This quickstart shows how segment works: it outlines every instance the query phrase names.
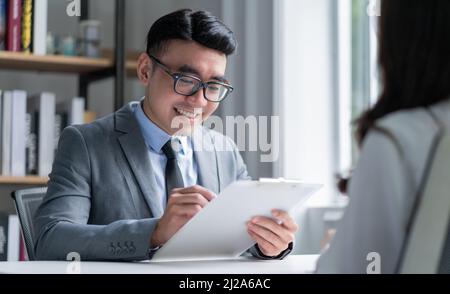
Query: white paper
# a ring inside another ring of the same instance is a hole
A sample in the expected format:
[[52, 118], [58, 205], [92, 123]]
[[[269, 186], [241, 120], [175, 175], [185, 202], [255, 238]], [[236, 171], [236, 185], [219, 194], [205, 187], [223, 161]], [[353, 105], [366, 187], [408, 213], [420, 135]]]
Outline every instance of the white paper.
[[217, 198], [213, 200], [185, 225], [160, 249], [156, 252], [151, 261], [209, 260], [214, 259], [230, 259], [238, 257], [255, 243], [248, 234], [246, 222], [255, 216], [266, 216], [271, 217], [271, 209], [278, 209], [291, 212], [298, 206], [302, 204], [322, 186], [317, 184], [309, 184], [293, 181], [267, 180], [265, 181], [238, 181], [228, 186]]

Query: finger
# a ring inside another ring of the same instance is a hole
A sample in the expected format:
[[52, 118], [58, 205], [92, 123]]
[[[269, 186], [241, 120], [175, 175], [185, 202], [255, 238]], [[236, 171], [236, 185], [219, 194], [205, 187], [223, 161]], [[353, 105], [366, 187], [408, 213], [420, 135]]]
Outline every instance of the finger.
[[187, 205], [175, 205], [173, 209], [175, 215], [190, 219], [191, 218], [196, 215], [196, 214], [202, 210], [202, 208], [200, 205], [194, 204], [191, 204]]
[[280, 249], [288, 245], [284, 242], [276, 235], [270, 231], [264, 228], [254, 224], [250, 222], [248, 225], [249, 230], [250, 230], [254, 233], [273, 245], [275, 248]]
[[272, 210], [272, 215], [277, 219], [281, 221], [283, 226], [287, 228], [290, 232], [294, 233], [298, 230], [298, 226], [294, 220], [286, 211], [278, 210], [274, 209], [276, 210]]
[[278, 255], [279, 250], [272, 244], [263, 238], [253, 232], [254, 231], [248, 230], [248, 232], [251, 238], [257, 243], [259, 248], [265, 256], [274, 256]]
[[206, 199], [210, 201], [217, 197], [216, 196], [213, 192], [212, 192], [205, 188], [199, 185], [194, 185], [194, 186], [183, 188], [177, 188], [172, 190], [172, 192], [175, 192], [183, 194], [190, 193], [199, 193], [203, 195]]
[[183, 194], [174, 193], [169, 200], [173, 205], [176, 204], [197, 204], [202, 206], [200, 207], [202, 207], [206, 206], [209, 202], [204, 196], [199, 193]]
[[288, 229], [283, 226], [279, 224], [274, 220], [270, 218], [264, 217], [256, 217], [252, 219], [252, 223], [253, 223], [262, 227], [270, 231], [274, 234], [276, 235], [286, 243], [289, 243], [293, 241], [293, 235]]

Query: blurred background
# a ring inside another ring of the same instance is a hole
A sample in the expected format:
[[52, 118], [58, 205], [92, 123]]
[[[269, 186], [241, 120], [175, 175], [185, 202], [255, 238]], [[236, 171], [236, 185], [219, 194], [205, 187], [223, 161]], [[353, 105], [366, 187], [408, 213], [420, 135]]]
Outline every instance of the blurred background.
[[[133, 0], [124, 1], [123, 13], [124, 42], [127, 55], [127, 74], [124, 80], [123, 103], [140, 99], [145, 91], [136, 78], [134, 69], [137, 54], [145, 50], [146, 35], [152, 23], [164, 14], [183, 8], [207, 10], [220, 17], [234, 32], [239, 43], [238, 52], [229, 58], [227, 74], [235, 89], [231, 97], [226, 99], [216, 114], [223, 118], [227, 116], [254, 116], [279, 117], [280, 128], [270, 131], [270, 140], [279, 142], [279, 157], [273, 162], [261, 162], [261, 156], [268, 150], [241, 150], [250, 174], [255, 179], [263, 177], [284, 177], [325, 184], [323, 190], [308, 203], [308, 208], [298, 212], [301, 229], [297, 242], [297, 253], [317, 253], [326, 232], [340, 216], [346, 201], [337, 191], [335, 176], [350, 169], [359, 155], [352, 136], [353, 130], [351, 122], [377, 99], [379, 85], [376, 60], [376, 2], [364, 0]], [[0, 90], [7, 91], [19, 89], [31, 94], [53, 92], [58, 104], [84, 94], [86, 109], [94, 113], [96, 119], [115, 111], [116, 85], [114, 76], [100, 79], [88, 84], [87, 89], [80, 91], [83, 75], [76, 71], [69, 73], [67, 69], [82, 64], [54, 59], [63, 64], [64, 70], [45, 60], [50, 65], [43, 71], [40, 63], [28, 66], [30, 59], [12, 57], [5, 51], [0, 51]], [[79, 38], [80, 20], [93, 20], [99, 35], [100, 62], [112, 62], [111, 54], [116, 46], [117, 21], [115, 1], [107, 0], [81, 1], [81, 17], [67, 15], [67, 6], [73, 1], [47, 0], [47, 30], [55, 39]], [[4, 174], [0, 178], [0, 210], [10, 214], [16, 213], [9, 192], [19, 188], [45, 184], [45, 179], [9, 176]]]

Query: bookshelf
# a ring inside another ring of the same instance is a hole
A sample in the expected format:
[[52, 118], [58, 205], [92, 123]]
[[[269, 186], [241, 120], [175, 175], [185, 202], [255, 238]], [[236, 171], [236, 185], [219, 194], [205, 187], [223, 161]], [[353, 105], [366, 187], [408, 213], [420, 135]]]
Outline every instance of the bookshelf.
[[[0, 70], [7, 70], [33, 71], [42, 72], [64, 73], [79, 74], [87, 74], [110, 69], [113, 69], [114, 65], [113, 57], [95, 58], [91, 58], [74, 56], [50, 55], [38, 56], [36, 55], [4, 51], [0, 51]], [[136, 74], [137, 61], [132, 59], [126, 61], [125, 66], [128, 77], [134, 77]], [[137, 54], [129, 54], [134, 56]]]
[[57, 55], [51, 55], [39, 56], [28, 54], [12, 52], [0, 51], [0, 69], [29, 71], [50, 72], [77, 73], [82, 74], [106, 69], [112, 67], [112, 61], [105, 58], [100, 58], [96, 59], [83, 57], [72, 57]]
[[[44, 73], [70, 74], [78, 76], [78, 96], [85, 97], [86, 101], [86, 108], [88, 108], [89, 94], [88, 96], [89, 85], [95, 82], [108, 78], [114, 78], [114, 108], [119, 109], [124, 103], [124, 89], [125, 79], [128, 77], [132, 78], [136, 77], [137, 53], [127, 53], [125, 49], [125, 0], [114, 0], [115, 5], [114, 22], [115, 47], [111, 50], [103, 50], [101, 58], [93, 58], [74, 56], [52, 55], [37, 55], [5, 51], [0, 51], [0, 71], [9, 70], [16, 71]], [[16, 177], [0, 175], [0, 211], [5, 204], [11, 204], [4, 200], [9, 197], [10, 191], [12, 186], [43, 186], [47, 184], [48, 178], [44, 177], [34, 176]], [[79, 20], [85, 20], [89, 18], [88, 0], [82, 0], [82, 15]], [[10, 206], [9, 210], [13, 210]]]

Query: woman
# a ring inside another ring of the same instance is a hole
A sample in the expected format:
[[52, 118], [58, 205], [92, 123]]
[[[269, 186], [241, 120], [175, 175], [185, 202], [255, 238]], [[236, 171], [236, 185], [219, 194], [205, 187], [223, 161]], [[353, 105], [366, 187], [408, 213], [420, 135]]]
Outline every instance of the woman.
[[352, 178], [349, 182], [350, 203], [333, 239], [328, 250], [322, 255], [318, 263], [318, 273], [366, 273], [371, 263], [379, 258], [382, 273], [395, 273], [399, 263], [413, 204], [416, 198], [429, 154], [434, 140], [441, 129], [450, 130], [450, 0], [393, 0], [381, 2], [379, 62], [383, 81], [382, 94], [377, 104], [358, 120], [358, 139], [362, 148], [360, 158]]

